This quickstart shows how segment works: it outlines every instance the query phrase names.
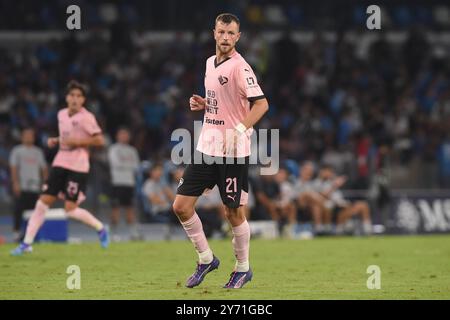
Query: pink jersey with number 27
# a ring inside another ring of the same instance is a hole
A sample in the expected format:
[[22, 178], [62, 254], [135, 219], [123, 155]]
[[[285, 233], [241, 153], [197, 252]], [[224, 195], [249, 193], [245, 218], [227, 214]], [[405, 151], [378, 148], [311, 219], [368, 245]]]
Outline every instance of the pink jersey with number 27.
[[253, 129], [249, 128], [245, 133], [240, 136], [238, 140], [237, 153], [230, 154], [224, 153], [224, 142], [227, 130], [229, 132], [235, 128], [247, 115], [250, 111], [250, 102], [263, 98], [264, 95], [258, 83], [255, 75], [252, 69], [239, 53], [235, 52], [225, 60], [220, 63], [216, 63], [216, 56], [209, 57], [206, 63], [205, 84], [205, 94], [206, 104], [203, 125], [197, 146], [197, 150], [208, 155], [221, 157], [225, 156], [234, 157], [244, 157], [250, 155], [250, 139]]
[[[102, 132], [96, 120], [94, 115], [83, 107], [75, 114], [69, 117], [68, 108], [63, 109], [58, 112], [58, 124], [60, 141], [65, 139], [69, 138], [74, 139], [84, 139], [100, 133]], [[52, 164], [53, 167], [61, 167], [73, 171], [86, 173], [89, 172], [89, 152], [88, 148], [71, 148], [62, 142], [60, 142], [59, 150]]]

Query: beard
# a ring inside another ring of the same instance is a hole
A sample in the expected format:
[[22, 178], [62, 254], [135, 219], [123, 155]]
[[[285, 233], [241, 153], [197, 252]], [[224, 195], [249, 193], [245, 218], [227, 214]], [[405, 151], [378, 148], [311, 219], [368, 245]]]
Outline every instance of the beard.
[[219, 43], [218, 48], [221, 53], [221, 54], [225, 55], [229, 53], [233, 50], [234, 46], [230, 45], [220, 45]]

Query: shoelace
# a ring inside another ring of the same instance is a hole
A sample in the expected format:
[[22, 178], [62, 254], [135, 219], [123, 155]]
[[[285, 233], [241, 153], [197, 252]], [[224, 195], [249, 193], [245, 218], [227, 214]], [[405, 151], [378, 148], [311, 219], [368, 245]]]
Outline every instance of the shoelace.
[[197, 264], [196, 270], [192, 276], [192, 277], [196, 277], [196, 276], [200, 271], [201, 265], [202, 264], [198, 263]]

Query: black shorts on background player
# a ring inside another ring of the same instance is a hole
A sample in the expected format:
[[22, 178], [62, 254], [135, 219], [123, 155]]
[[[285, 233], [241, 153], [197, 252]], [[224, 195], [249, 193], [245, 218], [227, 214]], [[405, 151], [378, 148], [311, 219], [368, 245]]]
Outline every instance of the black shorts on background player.
[[[237, 158], [233, 159], [234, 163], [227, 164], [226, 158], [222, 158], [221, 164], [211, 162], [205, 163], [204, 161], [200, 164], [189, 164], [186, 168], [180, 185], [177, 190], [177, 194], [188, 196], [201, 196], [206, 189], [211, 189], [217, 184], [219, 189], [222, 201], [225, 205], [231, 208], [237, 208], [240, 206], [242, 191], [248, 194], [248, 177], [249, 157], [245, 157], [245, 163], [240, 163]], [[204, 155], [204, 157], [209, 157]]]
[[49, 176], [44, 186], [43, 193], [48, 195], [57, 196], [59, 192], [63, 192], [65, 196], [65, 200], [77, 202], [80, 192], [86, 193], [85, 192], [88, 175], [88, 173], [77, 172], [59, 167], [51, 167]]
[[132, 205], [134, 194], [134, 187], [122, 186], [112, 186], [111, 189], [111, 205], [114, 207], [122, 206], [123, 207], [131, 207]]

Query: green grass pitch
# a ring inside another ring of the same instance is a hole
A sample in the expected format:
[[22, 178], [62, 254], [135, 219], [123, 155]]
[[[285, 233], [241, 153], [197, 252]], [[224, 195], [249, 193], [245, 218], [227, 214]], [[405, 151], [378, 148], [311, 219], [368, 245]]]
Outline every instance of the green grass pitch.
[[[222, 285], [228, 280], [234, 261], [230, 240], [210, 240], [210, 246], [221, 261], [219, 269], [209, 274], [201, 285], [193, 289], [184, 288], [185, 281], [195, 268], [196, 255], [191, 243], [187, 241], [114, 243], [105, 251], [97, 243], [77, 244], [35, 244], [33, 253], [19, 257], [9, 256], [9, 251], [13, 248], [11, 244], [0, 246], [0, 299], [225, 299], [367, 299], [450, 299], [450, 235], [437, 236], [391, 236], [360, 238], [319, 238], [307, 241], [293, 240], [251, 240], [251, 265], [254, 272], [254, 280], [239, 290], [222, 289]], [[81, 273], [81, 288], [77, 290], [67, 290], [66, 281], [69, 276], [66, 272], [69, 265], [79, 265]], [[370, 275], [366, 273], [369, 265], [378, 265], [381, 270], [381, 289], [367, 289], [367, 280]]]

